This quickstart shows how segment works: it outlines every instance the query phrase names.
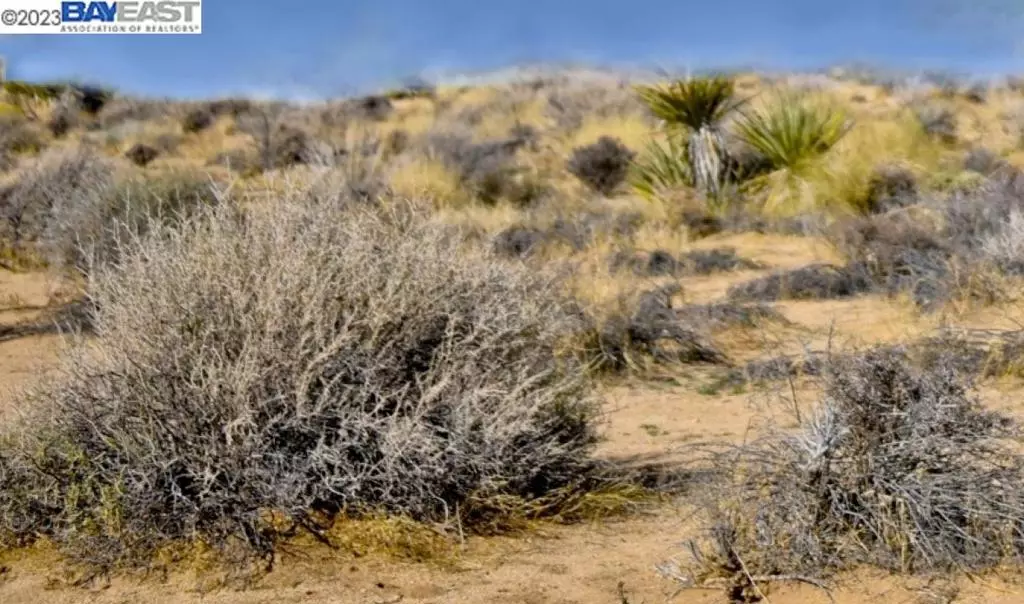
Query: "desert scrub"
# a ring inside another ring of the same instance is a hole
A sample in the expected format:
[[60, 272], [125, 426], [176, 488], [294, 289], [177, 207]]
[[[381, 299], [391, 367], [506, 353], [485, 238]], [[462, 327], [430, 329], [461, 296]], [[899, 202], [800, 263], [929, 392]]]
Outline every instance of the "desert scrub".
[[595, 192], [608, 196], [614, 193], [626, 179], [635, 153], [626, 147], [619, 139], [603, 136], [595, 143], [575, 149], [567, 164], [567, 170]]
[[51, 265], [71, 267], [80, 272], [87, 272], [100, 263], [113, 262], [123, 250], [123, 240], [144, 234], [155, 224], [175, 225], [197, 211], [219, 201], [227, 195], [228, 186], [205, 172], [186, 168], [179, 168], [150, 175], [143, 174], [121, 179], [106, 196], [93, 198], [95, 205], [71, 207], [62, 204], [56, 207], [47, 242]]
[[[53, 149], [43, 154], [38, 161], [20, 172], [17, 179], [0, 190], [0, 245], [14, 256], [45, 261], [53, 242], [55, 219], [67, 209], [77, 211], [83, 207], [95, 205], [108, 196], [114, 185], [114, 165], [94, 150], [80, 147], [72, 149]], [[60, 249], [69, 249], [78, 244], [76, 240], [61, 241]]]
[[[72, 354], [53, 383], [25, 400], [29, 423], [16, 430], [16, 444], [0, 448], [9, 473], [0, 475], [0, 532], [15, 543], [46, 535], [78, 561], [103, 567], [145, 564], [157, 548], [192, 539], [222, 550], [270, 560], [280, 540], [300, 530], [323, 534], [331, 517], [383, 512], [422, 521], [452, 521], [467, 509], [491, 509], [572, 490], [593, 469], [596, 409], [592, 388], [577, 363], [559, 352], [579, 321], [555, 281], [466, 245], [456, 231], [428, 222], [404, 206], [391, 209], [305, 192], [243, 212], [227, 202], [207, 207], [177, 228], [155, 221], [146, 235], [127, 238], [116, 262], [99, 265], [88, 277], [95, 337]], [[460, 518], [467, 531], [486, 514]]]
[[[1024, 552], [1024, 497], [1024, 459], [1020, 454], [1019, 429], [1009, 417], [985, 409], [967, 381], [945, 354], [918, 365], [900, 348], [877, 348], [866, 352], [827, 359], [822, 370], [823, 394], [817, 406], [797, 419], [797, 430], [769, 427], [760, 438], [713, 457], [715, 466], [724, 469], [721, 488], [706, 491], [712, 531], [694, 544], [697, 578], [718, 577], [733, 581], [732, 593], [757, 591], [758, 577], [826, 577], [840, 570], [869, 565], [900, 573], [941, 574], [956, 570], [985, 571], [1006, 563], [1019, 563]], [[738, 563], [744, 572], [732, 573]]]

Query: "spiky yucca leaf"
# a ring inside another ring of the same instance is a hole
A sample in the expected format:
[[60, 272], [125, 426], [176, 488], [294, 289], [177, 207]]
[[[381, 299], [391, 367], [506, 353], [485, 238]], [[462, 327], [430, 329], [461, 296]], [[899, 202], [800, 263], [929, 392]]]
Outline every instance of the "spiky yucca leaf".
[[656, 117], [662, 120], [671, 127], [681, 127], [695, 131], [707, 126], [715, 126], [727, 115], [741, 104], [734, 97], [735, 86], [732, 79], [722, 76], [702, 77], [674, 81], [668, 84], [651, 86], [643, 85], [636, 87], [638, 95]]
[[741, 117], [736, 124], [738, 134], [746, 143], [766, 157], [775, 170], [786, 170], [795, 174], [802, 172], [815, 159], [826, 153], [840, 141], [853, 125], [843, 110], [793, 94], [782, 94], [774, 101], [760, 109], [741, 112]]
[[631, 167], [628, 182], [637, 193], [646, 198], [651, 199], [657, 198], [662, 192], [686, 186], [692, 186], [693, 178], [687, 158], [688, 152], [686, 141], [679, 137], [670, 135], [664, 145], [654, 140], [650, 141], [639, 158], [635, 160]]
[[743, 103], [734, 98], [735, 87], [732, 79], [724, 76], [685, 79], [659, 86], [637, 86], [638, 94], [654, 115], [663, 121], [671, 132], [686, 131], [689, 137], [685, 159], [688, 163], [694, 186], [710, 198], [717, 198], [721, 191], [725, 161], [725, 148], [720, 129], [720, 122]]

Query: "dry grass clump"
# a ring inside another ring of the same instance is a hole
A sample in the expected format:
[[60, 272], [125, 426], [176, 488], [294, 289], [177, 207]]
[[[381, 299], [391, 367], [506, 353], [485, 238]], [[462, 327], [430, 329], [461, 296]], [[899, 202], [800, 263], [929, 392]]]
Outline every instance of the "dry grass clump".
[[941, 573], [956, 569], [972, 571], [991, 569], [1005, 562], [1019, 562], [1024, 551], [1024, 461], [1020, 454], [1018, 429], [1009, 418], [984, 409], [965, 380], [944, 362], [921, 368], [912, 364], [905, 352], [889, 348], [829, 361], [826, 366], [823, 397], [814, 412], [805, 416], [795, 432], [770, 428], [754, 443], [731, 448], [713, 459], [723, 475], [724, 484], [708, 496], [714, 528], [707, 539], [695, 541], [699, 578], [728, 575], [735, 593], [757, 591], [758, 577], [819, 577], [841, 569], [866, 564], [904, 573]]
[[[8, 431], [0, 451], [0, 533], [9, 545], [49, 537], [78, 561], [103, 567], [144, 564], [159, 547], [192, 541], [269, 560], [280, 541], [297, 532], [324, 533], [326, 517], [382, 512], [423, 521], [456, 521], [475, 529], [463, 506], [469, 501], [533, 500], [563, 490], [568, 498], [594, 467], [589, 454], [595, 441], [596, 401], [584, 373], [574, 358], [559, 356], [565, 340], [578, 330], [578, 318], [551, 279], [467, 247], [457, 232], [425, 221], [414, 212], [377, 209], [328, 196], [304, 194], [243, 213], [226, 203], [204, 210], [176, 229], [154, 221], [146, 235], [123, 238], [117, 261], [97, 266], [88, 279], [96, 334], [89, 346], [76, 349], [52, 383], [25, 400], [26, 422]], [[543, 510], [559, 512], [553, 500]]]

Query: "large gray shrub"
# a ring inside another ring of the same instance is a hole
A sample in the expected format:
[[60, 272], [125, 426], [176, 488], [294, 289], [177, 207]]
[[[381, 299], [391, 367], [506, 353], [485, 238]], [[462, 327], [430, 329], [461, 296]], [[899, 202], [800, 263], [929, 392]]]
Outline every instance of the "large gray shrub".
[[466, 246], [460, 237], [407, 211], [390, 211], [317, 195], [304, 195], [278, 203], [261, 203], [245, 214], [223, 203], [203, 210], [179, 227], [154, 222], [145, 235], [125, 238], [116, 261], [98, 265], [90, 275], [89, 293], [95, 308], [95, 339], [72, 355], [52, 385], [30, 397], [28, 426], [0, 450], [0, 532], [13, 541], [48, 535], [84, 561], [104, 565], [140, 562], [160, 546], [193, 538], [220, 547], [241, 544], [248, 553], [269, 557], [279, 539], [298, 527], [318, 531], [323, 519], [341, 512], [383, 511], [431, 521], [453, 519], [467, 502], [509, 495], [526, 501], [576, 483], [588, 473], [594, 439], [595, 400], [579, 365], [557, 354], [578, 320], [553, 282]]

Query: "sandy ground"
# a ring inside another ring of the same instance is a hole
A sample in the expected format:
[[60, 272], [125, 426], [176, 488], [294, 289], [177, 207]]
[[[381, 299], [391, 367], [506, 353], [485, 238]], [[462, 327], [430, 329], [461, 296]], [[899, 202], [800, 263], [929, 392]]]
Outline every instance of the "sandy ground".
[[[285, 556], [278, 568], [250, 590], [205, 589], [193, 579], [175, 578], [164, 581], [123, 578], [88, 590], [61, 585], [58, 562], [47, 552], [29, 552], [0, 566], [0, 602], [8, 604], [97, 602], [163, 604], [192, 602], [227, 603], [365, 603], [574, 604], [621, 603], [620, 582], [630, 604], [725, 602], [722, 590], [683, 590], [658, 574], [654, 566], [673, 558], [687, 559], [683, 541], [698, 528], [683, 500], [631, 518], [588, 525], [546, 527], [527, 536], [470, 539], [454, 565], [400, 562], [389, 559], [309, 552]], [[618, 384], [607, 389], [607, 440], [600, 451], [603, 456], [673, 458], [680, 446], [699, 440], [742, 440], [751, 422], [766, 413], [749, 393], [702, 393], [700, 375], [682, 375], [673, 381]], [[853, 343], [900, 340], [933, 330], [940, 318], [922, 319], [898, 302], [871, 297], [842, 301], [781, 303], [778, 307], [795, 325], [765, 329], [763, 334], [736, 339], [734, 354], [743, 357], [803, 345], [824, 346], [829, 340]], [[1024, 588], [998, 581], [937, 583], [888, 577], [868, 573], [844, 577], [832, 597], [840, 604], [986, 602], [995, 604], [1024, 602]], [[9, 408], [15, 397], [11, 391], [45, 378], [46, 370], [55, 366], [62, 340], [56, 335], [0, 341], [0, 409]], [[30, 318], [48, 304], [53, 285], [40, 275], [0, 273], [0, 327]], [[776, 265], [798, 265], [828, 259], [814, 250], [792, 248], [787, 240], [730, 240], [744, 255]], [[718, 298], [732, 282], [753, 276], [749, 272], [697, 279], [687, 285], [687, 297], [695, 302]], [[809, 585], [776, 586], [767, 596], [773, 604], [806, 604], [830, 601], [822, 591]], [[993, 406], [1021, 413], [1019, 384], [987, 385], [983, 392]], [[1013, 309], [986, 309], [954, 318], [957, 323], [972, 326], [1016, 323]], [[813, 391], [799, 393], [812, 403]]]

